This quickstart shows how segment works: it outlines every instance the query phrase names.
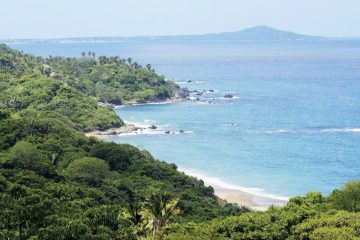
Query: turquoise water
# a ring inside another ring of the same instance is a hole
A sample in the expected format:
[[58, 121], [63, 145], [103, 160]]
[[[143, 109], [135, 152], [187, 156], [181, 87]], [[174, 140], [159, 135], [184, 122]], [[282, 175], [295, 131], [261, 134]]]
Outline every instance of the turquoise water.
[[[208, 90], [212, 89], [217, 91], [199, 97], [204, 100], [211, 100], [212, 104], [205, 102], [129, 106], [118, 108], [117, 113], [126, 121], [144, 124], [155, 124], [163, 130], [177, 131], [186, 130], [187, 134], [157, 134], [130, 136], [110, 136], [108, 140], [119, 142], [126, 142], [148, 150], [158, 159], [175, 163], [182, 169], [199, 173], [205, 176], [215, 177], [224, 182], [244, 187], [261, 189], [267, 193], [282, 196], [289, 196], [303, 194], [311, 190], [320, 191], [326, 194], [335, 188], [341, 187], [346, 181], [360, 178], [360, 42], [344, 42], [291, 43], [120, 43], [11, 45], [16, 48], [39, 55], [56, 55], [79, 56], [82, 51], [94, 51], [98, 54], [115, 55], [133, 58], [142, 64], [151, 63], [158, 72], [190, 89]], [[230, 100], [223, 99], [224, 93], [231, 93], [238, 98]], [[194, 82], [186, 83], [190, 79]]]

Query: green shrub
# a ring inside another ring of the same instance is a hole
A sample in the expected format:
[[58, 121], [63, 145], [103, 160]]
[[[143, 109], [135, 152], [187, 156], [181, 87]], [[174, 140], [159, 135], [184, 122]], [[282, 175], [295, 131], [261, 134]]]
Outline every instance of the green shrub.
[[99, 186], [109, 173], [109, 167], [107, 163], [103, 160], [96, 158], [85, 157], [81, 159], [76, 160], [70, 163], [66, 170], [64, 175], [69, 179], [82, 183], [94, 186]]

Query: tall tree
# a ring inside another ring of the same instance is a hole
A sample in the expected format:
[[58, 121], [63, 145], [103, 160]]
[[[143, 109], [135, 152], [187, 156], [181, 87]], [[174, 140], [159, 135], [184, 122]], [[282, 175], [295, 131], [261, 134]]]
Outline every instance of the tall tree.
[[147, 64], [146, 67], [148, 71], [151, 71], [152, 68], [151, 64]]
[[152, 194], [145, 204], [145, 210], [141, 213], [145, 216], [152, 216], [150, 220], [152, 224], [152, 235], [155, 236], [157, 232], [162, 230], [162, 228], [166, 226], [171, 217], [175, 216], [180, 214], [180, 210], [177, 206], [179, 199], [177, 198], [172, 198], [170, 194], [166, 192], [157, 192]]

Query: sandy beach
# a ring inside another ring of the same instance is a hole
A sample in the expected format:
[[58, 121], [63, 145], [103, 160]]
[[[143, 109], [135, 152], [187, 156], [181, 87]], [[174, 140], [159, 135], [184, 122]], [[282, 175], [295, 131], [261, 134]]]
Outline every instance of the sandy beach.
[[238, 190], [235, 190], [227, 189], [217, 186], [211, 186], [213, 187], [215, 191], [215, 195], [216, 195], [222, 199], [226, 200], [226, 202], [231, 203], [237, 204], [239, 206], [244, 206], [252, 210], [262, 211], [266, 211], [270, 206], [283, 206], [288, 202], [285, 200], [283, 200], [267, 197], [262, 196]]
[[264, 192], [260, 189], [247, 188], [226, 183], [221, 180], [217, 178], [205, 176], [196, 172], [189, 170], [179, 169], [186, 174], [197, 178], [203, 180], [206, 186], [210, 186], [214, 188], [215, 195], [224, 200], [228, 203], [233, 203], [239, 206], [243, 206], [248, 208], [252, 210], [261, 211], [265, 211], [271, 206], [284, 206], [288, 201], [288, 197], [275, 196]]

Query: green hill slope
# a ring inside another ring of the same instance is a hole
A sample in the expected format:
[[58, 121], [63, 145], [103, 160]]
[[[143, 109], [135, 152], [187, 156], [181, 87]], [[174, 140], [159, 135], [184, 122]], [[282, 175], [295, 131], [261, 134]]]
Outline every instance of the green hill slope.
[[9, 49], [5, 46], [1, 46], [0, 50], [0, 108], [0, 213], [0, 239], [136, 239], [140, 236], [150, 236], [154, 227], [154, 216], [162, 220], [156, 225], [159, 230], [169, 222], [201, 221], [240, 212], [245, 210], [231, 205], [220, 206], [211, 187], [205, 187], [202, 182], [177, 171], [175, 164], [169, 164], [156, 160], [147, 152], [125, 144], [106, 143], [93, 138], [86, 138], [82, 131], [120, 126], [124, 124], [111, 108], [99, 106], [95, 96], [90, 96], [71, 85], [67, 79], [57, 79], [47, 75], [41, 68], [44, 60]]
[[171, 81], [165, 81], [165, 77], [157, 75], [149, 64], [144, 68], [130, 58], [126, 60], [118, 57], [111, 57], [101, 56], [96, 59], [90, 52], [88, 55], [78, 59], [74, 58], [51, 57], [45, 60], [50, 67], [49, 74], [53, 75], [56, 79], [60, 79], [66, 81], [72, 86], [88, 95], [97, 97], [99, 101], [117, 104], [132, 102], [165, 101], [176, 96], [180, 88]]

